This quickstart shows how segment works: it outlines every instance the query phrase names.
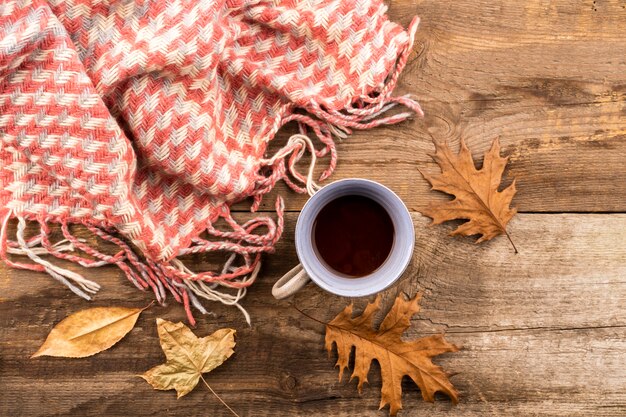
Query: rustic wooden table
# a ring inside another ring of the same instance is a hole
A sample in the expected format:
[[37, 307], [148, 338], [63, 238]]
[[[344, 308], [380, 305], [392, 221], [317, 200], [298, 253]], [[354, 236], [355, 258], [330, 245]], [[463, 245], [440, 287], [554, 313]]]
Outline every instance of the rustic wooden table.
[[[413, 213], [417, 242], [412, 264], [399, 283], [384, 293], [386, 306], [398, 293], [423, 291], [422, 308], [408, 333], [410, 337], [444, 332], [451, 341], [464, 347], [460, 353], [443, 355], [435, 360], [455, 375], [451, 379], [461, 393], [458, 407], [441, 397], [433, 404], [421, 401], [417, 386], [405, 382], [402, 416], [481, 416], [485, 415], [596, 416], [625, 416], [626, 406], [626, 2], [619, 0], [578, 1], [564, 0], [459, 0], [453, 1], [403, 0], [390, 3], [389, 17], [406, 25], [414, 13], [423, 17], [414, 52], [401, 79], [398, 93], [414, 93], [428, 116], [398, 126], [357, 133], [339, 145], [340, 162], [334, 179], [365, 176], [391, 186], [406, 202]], [[94, 306], [143, 306], [152, 296], [135, 290], [115, 267], [86, 271], [104, 287], [92, 304], [81, 300], [45, 275], [7, 269], [0, 266], [0, 416], [231, 415], [202, 386], [179, 401], [173, 392], [157, 392], [136, 375], [163, 361], [156, 332], [155, 317], [184, 320], [183, 308], [175, 303], [146, 311], [131, 334], [109, 351], [87, 359], [29, 359], [55, 323], [76, 310]], [[211, 385], [242, 416], [386, 416], [378, 408], [381, 383], [377, 365], [370, 374], [370, 384], [359, 397], [355, 382], [339, 382], [333, 359], [323, 351], [323, 327], [301, 315], [285, 301], [275, 301], [269, 292], [274, 281], [297, 262], [293, 244], [293, 225], [305, 199], [280, 187], [275, 191], [287, 196], [286, 232], [274, 255], [266, 257], [260, 281], [252, 287], [244, 303], [254, 319], [250, 328], [236, 309], [212, 304], [213, 314], [200, 318], [196, 333], [203, 335], [225, 325], [237, 329], [236, 355], [207, 377]], [[511, 156], [507, 178], [517, 177], [519, 191], [513, 202], [520, 212], [508, 227], [521, 253], [515, 255], [505, 237], [477, 246], [469, 239], [448, 238], [450, 226], [427, 228], [428, 220], [417, 213], [432, 199], [444, 197], [431, 192], [416, 169], [437, 170], [427, 154], [434, 149], [426, 133], [427, 128], [456, 147], [463, 136], [479, 162], [493, 139], [500, 136], [504, 153]], [[321, 320], [329, 320], [349, 302], [310, 285], [292, 300], [303, 310]], [[201, 268], [211, 266], [209, 260], [197, 258]], [[266, 199], [264, 209], [271, 210], [272, 197]], [[240, 218], [248, 217], [242, 204]], [[358, 309], [367, 301], [356, 300]]]

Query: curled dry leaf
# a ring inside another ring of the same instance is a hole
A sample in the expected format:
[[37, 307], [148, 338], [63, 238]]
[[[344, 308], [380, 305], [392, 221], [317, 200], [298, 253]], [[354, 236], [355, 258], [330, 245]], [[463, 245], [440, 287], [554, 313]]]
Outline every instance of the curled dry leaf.
[[516, 208], [510, 208], [512, 199], [516, 192], [515, 181], [509, 186], [501, 191], [498, 190], [508, 158], [500, 157], [500, 147], [498, 139], [494, 140], [491, 148], [485, 156], [482, 169], [476, 170], [470, 151], [462, 139], [459, 154], [453, 154], [447, 144], [434, 140], [436, 152], [432, 157], [442, 170], [440, 175], [429, 175], [421, 171], [420, 172], [431, 185], [433, 190], [441, 191], [456, 196], [453, 200], [440, 203], [432, 203], [422, 214], [431, 218], [434, 224], [440, 224], [446, 221], [458, 219], [468, 220], [453, 231], [450, 235], [479, 235], [478, 243], [491, 239], [499, 234], [506, 234], [517, 253], [517, 251], [506, 229], [506, 225], [516, 213]]
[[401, 399], [402, 393], [402, 380], [405, 375], [410, 377], [419, 387], [424, 400], [432, 402], [436, 392], [442, 392], [451, 398], [454, 403], [458, 403], [458, 393], [449, 380], [443, 369], [432, 363], [431, 358], [446, 352], [456, 352], [459, 348], [445, 340], [441, 334], [404, 342], [400, 337], [410, 325], [410, 318], [419, 311], [418, 301], [422, 297], [419, 294], [409, 301], [402, 296], [397, 297], [392, 307], [377, 330], [373, 328], [374, 315], [380, 310], [380, 295], [373, 303], [369, 303], [361, 315], [352, 319], [353, 308], [351, 304], [326, 325], [326, 348], [330, 353], [335, 343], [338, 355], [339, 379], [342, 379], [343, 371], [348, 368], [351, 351], [355, 347], [353, 378], [357, 377], [359, 393], [367, 379], [372, 359], [377, 360], [381, 368], [382, 383], [380, 408], [390, 404], [390, 415], [394, 416], [402, 407]]
[[49, 356], [79, 358], [93, 355], [111, 347], [123, 338], [134, 326], [140, 314], [146, 308], [100, 307], [80, 311], [67, 317], [54, 327], [41, 347], [32, 357]]
[[166, 362], [149, 370], [141, 376], [154, 388], [160, 390], [166, 390], [175, 389], [179, 398], [191, 392], [202, 378], [202, 374], [211, 371], [220, 365], [233, 354], [235, 330], [226, 328], [217, 330], [210, 336], [199, 338], [186, 326], [182, 322], [174, 323], [158, 318], [157, 323], [158, 332], [161, 346], [166, 356]]

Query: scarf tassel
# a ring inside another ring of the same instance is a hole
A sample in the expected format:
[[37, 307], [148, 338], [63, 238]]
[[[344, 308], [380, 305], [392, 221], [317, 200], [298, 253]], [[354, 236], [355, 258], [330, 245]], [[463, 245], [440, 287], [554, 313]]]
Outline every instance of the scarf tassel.
[[[314, 101], [304, 109], [306, 114], [297, 113], [292, 105], [287, 105], [283, 111], [287, 114], [276, 127], [276, 131], [286, 124], [293, 121], [298, 123], [299, 133], [292, 135], [284, 146], [270, 158], [261, 160], [261, 166], [270, 174], [259, 177], [251, 211], [255, 211], [259, 208], [263, 196], [273, 189], [278, 180], [284, 180], [293, 191], [313, 195], [320, 187], [313, 178], [315, 166], [318, 159], [330, 154], [328, 165], [316, 181], [324, 181], [334, 172], [337, 162], [337, 151], [333, 136], [340, 140], [347, 138], [353, 129], [365, 130], [384, 125], [396, 124], [418, 115], [421, 118], [424, 114], [419, 104], [409, 95], [396, 97], [392, 96], [400, 75], [406, 65], [414, 43], [415, 33], [419, 24], [419, 18], [415, 17], [408, 27], [409, 41], [404, 49], [400, 52], [394, 68], [388, 76], [384, 85], [374, 92], [368, 95], [357, 97], [342, 111], [326, 109]], [[310, 155], [310, 161], [305, 175], [297, 170], [297, 164], [306, 154]], [[388, 116], [384, 115], [396, 106], [401, 106], [409, 110]], [[314, 135], [324, 146], [317, 149], [308, 133], [310, 128]]]
[[[84, 239], [75, 236], [70, 232], [69, 222], [63, 220], [59, 221], [63, 239], [54, 243], [50, 241], [51, 233], [49, 222], [42, 218], [35, 220], [39, 227], [39, 233], [32, 237], [26, 238], [27, 219], [9, 211], [0, 217], [0, 257], [9, 267], [46, 273], [69, 288], [74, 293], [87, 300], [91, 300], [101, 286], [78, 273], [56, 265], [44, 256], [48, 255], [89, 268], [111, 265], [117, 265], [131, 283], [141, 290], [151, 289], [159, 303], [164, 306], [168, 291], [177, 302], [183, 303], [190, 324], [195, 326], [191, 305], [203, 314], [208, 313], [200, 300], [217, 301], [227, 305], [234, 305], [242, 312], [249, 325], [250, 316], [240, 303], [250, 285], [256, 281], [261, 265], [261, 253], [272, 252], [274, 245], [281, 236], [284, 225], [283, 215], [284, 205], [282, 198], [278, 198], [276, 204], [278, 222], [268, 217], [258, 217], [240, 225], [233, 219], [227, 206], [223, 207], [221, 216], [232, 230], [228, 231], [218, 230], [211, 224], [206, 233], [221, 241], [214, 241], [198, 238], [194, 239], [191, 246], [179, 252], [178, 257], [164, 262], [157, 262], [141, 256], [127, 243], [116, 235], [113, 231], [84, 222], [80, 223], [95, 236], [116, 246], [120, 250], [112, 255], [98, 250]], [[217, 251], [230, 252], [220, 272], [193, 272], [179, 257], [191, 254]], [[14, 241], [8, 238], [9, 221], [12, 217], [18, 221]], [[9, 259], [9, 255], [24, 256], [30, 259], [31, 263], [19, 262]], [[260, 227], [265, 227], [267, 231], [264, 236], [253, 232]], [[243, 265], [234, 265], [238, 257], [243, 258]], [[77, 250], [88, 256], [78, 255]]]

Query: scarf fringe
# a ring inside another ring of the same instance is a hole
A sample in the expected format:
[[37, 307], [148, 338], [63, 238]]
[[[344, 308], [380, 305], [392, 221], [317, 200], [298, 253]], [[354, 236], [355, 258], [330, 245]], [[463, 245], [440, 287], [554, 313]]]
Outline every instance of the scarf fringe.
[[[415, 33], [419, 24], [419, 18], [415, 17], [408, 27], [409, 41], [406, 46], [399, 54], [395, 67], [388, 76], [384, 85], [371, 94], [357, 97], [341, 111], [326, 109], [314, 101], [305, 108], [306, 114], [295, 113], [295, 108], [290, 105], [284, 110], [288, 115], [281, 120], [275, 131], [293, 120], [298, 124], [299, 133], [291, 136], [285, 146], [278, 151], [270, 158], [261, 160], [261, 166], [271, 173], [257, 181], [257, 188], [253, 195], [254, 199], [252, 207], [253, 212], [259, 208], [263, 195], [268, 194], [279, 180], [283, 180], [293, 191], [313, 195], [320, 187], [313, 178], [314, 169], [318, 159], [330, 154], [328, 165], [316, 181], [322, 182], [334, 172], [337, 162], [336, 146], [333, 136], [340, 140], [347, 138], [353, 129], [365, 130], [384, 125], [390, 125], [399, 123], [415, 116], [423, 117], [424, 114], [418, 102], [409, 95], [396, 97], [392, 96], [400, 75], [406, 65], [414, 43]], [[306, 175], [297, 170], [297, 165], [307, 152], [311, 156]], [[397, 106], [401, 106], [409, 110], [394, 115], [384, 116], [389, 110]], [[309, 128], [322, 144], [323, 148], [317, 149], [308, 133]]]
[[[64, 220], [58, 221], [64, 239], [54, 243], [50, 242], [51, 232], [49, 222], [44, 219], [28, 220], [9, 211], [0, 217], [0, 257], [9, 267], [46, 273], [69, 288], [72, 292], [89, 301], [101, 286], [76, 272], [58, 266], [40, 256], [48, 255], [89, 268], [111, 265], [117, 265], [131, 283], [141, 290], [151, 289], [159, 303], [164, 306], [168, 291], [176, 301], [183, 304], [190, 324], [194, 326], [196, 322], [191, 309], [191, 305], [203, 314], [209, 313], [200, 300], [216, 301], [237, 307], [243, 314], [247, 323], [251, 323], [249, 313], [240, 305], [240, 300], [246, 295], [247, 289], [257, 278], [261, 265], [261, 253], [273, 251], [274, 245], [281, 236], [284, 225], [283, 215], [284, 205], [282, 198], [278, 198], [276, 204], [278, 219], [276, 223], [270, 217], [258, 217], [240, 225], [233, 219], [227, 206], [223, 206], [221, 216], [233, 231], [218, 230], [212, 225], [206, 230], [209, 235], [222, 241], [211, 241], [200, 238], [194, 239], [191, 246], [181, 251], [178, 257], [165, 262], [156, 262], [137, 254], [128, 243], [116, 236], [115, 230], [95, 226], [87, 222], [80, 223], [95, 236], [116, 246], [120, 250], [112, 255], [104, 253], [71, 233], [68, 222]], [[193, 272], [179, 256], [217, 251], [228, 251], [229, 255], [219, 272]], [[10, 218], [18, 219], [15, 240], [8, 239], [8, 227]], [[39, 233], [27, 239], [25, 235], [28, 221], [39, 225]], [[8, 255], [27, 256], [33, 263], [16, 262], [10, 259]], [[263, 236], [253, 232], [260, 227], [266, 227], [267, 231]], [[243, 265], [234, 265], [237, 257], [243, 258]], [[90, 257], [77, 255], [77, 249]]]

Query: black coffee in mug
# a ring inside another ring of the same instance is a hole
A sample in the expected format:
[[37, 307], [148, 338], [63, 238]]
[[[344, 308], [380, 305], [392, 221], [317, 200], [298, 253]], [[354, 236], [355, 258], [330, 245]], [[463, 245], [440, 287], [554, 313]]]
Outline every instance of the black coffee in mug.
[[332, 269], [350, 278], [361, 278], [373, 272], [385, 262], [391, 251], [394, 239], [394, 225], [387, 211], [377, 202], [367, 197], [359, 195], [347, 195], [336, 198], [325, 205], [319, 212], [314, 222], [312, 238], [314, 247], [323, 261]]

